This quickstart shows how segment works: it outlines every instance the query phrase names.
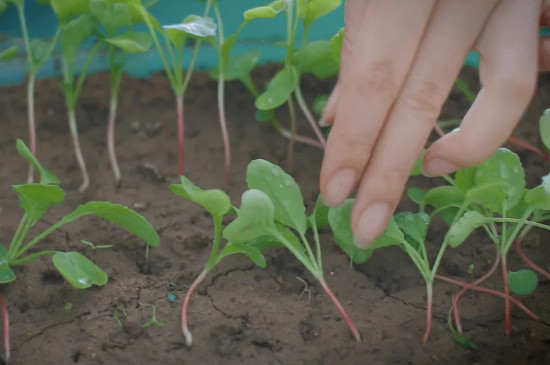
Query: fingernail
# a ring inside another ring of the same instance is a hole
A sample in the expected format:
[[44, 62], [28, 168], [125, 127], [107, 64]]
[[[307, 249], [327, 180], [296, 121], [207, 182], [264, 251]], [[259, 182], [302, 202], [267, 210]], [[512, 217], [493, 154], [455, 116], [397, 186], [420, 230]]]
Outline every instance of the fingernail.
[[390, 211], [389, 205], [385, 203], [374, 203], [363, 212], [360, 217], [357, 226], [357, 235], [354, 237], [356, 245], [361, 248], [368, 248], [371, 242], [377, 238], [382, 232], [387, 221]]
[[340, 205], [349, 195], [355, 183], [356, 178], [356, 174], [354, 170], [348, 168], [339, 171], [332, 177], [327, 186], [326, 192], [323, 197], [324, 202], [329, 206], [335, 207]]
[[452, 163], [446, 160], [442, 159], [433, 159], [424, 163], [423, 171], [425, 175], [430, 176], [439, 176], [451, 173], [459, 169], [459, 167]]

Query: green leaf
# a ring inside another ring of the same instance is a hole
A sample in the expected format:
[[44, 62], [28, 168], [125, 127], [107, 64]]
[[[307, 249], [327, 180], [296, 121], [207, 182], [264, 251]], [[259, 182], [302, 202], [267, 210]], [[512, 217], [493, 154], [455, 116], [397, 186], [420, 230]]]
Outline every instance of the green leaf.
[[13, 59], [17, 54], [19, 50], [19, 48], [17, 45], [13, 45], [15, 46], [12, 46], [0, 53], [0, 62], [5, 61], [9, 61]]
[[16, 277], [14, 273], [11, 269], [9, 265], [8, 256], [8, 252], [6, 248], [4, 246], [0, 245], [0, 284], [5, 284], [13, 281], [17, 278]]
[[426, 206], [431, 206], [437, 210], [439, 215], [444, 219], [447, 224], [451, 224], [459, 210], [459, 206], [465, 201], [465, 195], [463, 191], [453, 186], [439, 186], [429, 190], [426, 194], [424, 202]]
[[322, 115], [329, 98], [329, 94], [320, 94], [315, 97], [312, 103], [312, 109], [314, 113], [318, 116]]
[[121, 49], [125, 52], [130, 53], [142, 53], [147, 51], [151, 46], [152, 42], [151, 38], [149, 34], [144, 32], [127, 32], [108, 38], [104, 41], [115, 46]]
[[374, 241], [369, 245], [369, 250], [373, 250], [391, 246], [401, 246], [405, 240], [405, 237], [403, 233], [400, 229], [395, 220], [393, 216], [389, 222], [384, 232]]
[[95, 29], [95, 20], [91, 14], [83, 14], [73, 19], [64, 26], [60, 42], [63, 55], [69, 64], [73, 64], [74, 63], [79, 45], [86, 39], [92, 35]]
[[26, 213], [31, 221], [35, 222], [41, 219], [44, 213], [52, 206], [60, 203], [64, 201], [64, 191], [57, 185], [29, 184], [25, 184], [23, 185], [14, 185], [12, 190], [16, 191], [18, 195], [19, 205]]
[[478, 349], [478, 346], [466, 337], [456, 332], [449, 322], [449, 328], [452, 334], [454, 340], [460, 345], [468, 349], [470, 349], [474, 350]]
[[328, 215], [328, 220], [334, 235], [334, 239], [336, 243], [355, 264], [361, 264], [366, 262], [372, 255], [372, 250], [359, 248], [355, 243], [353, 233], [351, 229], [351, 211], [353, 204], [353, 199], [347, 199], [338, 207], [334, 208], [330, 208]]
[[68, 223], [87, 215], [95, 215], [121, 227], [145, 241], [151, 247], [160, 247], [160, 239], [157, 233], [150, 223], [142, 216], [134, 211], [122, 205], [112, 203], [104, 201], [94, 201], [81, 205], [70, 214], [61, 219], [63, 223]]
[[312, 215], [308, 217], [309, 226], [312, 226], [310, 220], [315, 220], [315, 225], [317, 228], [317, 230], [328, 227], [329, 225], [328, 216], [330, 208], [324, 203], [322, 197], [318, 196]]
[[61, 26], [67, 23], [75, 17], [80, 16], [89, 12], [90, 8], [90, 0], [51, 0], [51, 5], [60, 22]]
[[268, 85], [267, 90], [258, 97], [255, 102], [256, 108], [260, 110], [268, 110], [276, 108], [286, 102], [296, 87], [298, 81], [296, 69], [292, 66], [287, 66], [277, 73]]
[[175, 184], [170, 186], [170, 190], [174, 193], [203, 207], [208, 213], [214, 217], [220, 218], [227, 214], [231, 207], [231, 204], [229, 196], [221, 190], [217, 189], [204, 190], [195, 185], [187, 177], [183, 176], [181, 178], [181, 184]]
[[412, 169], [410, 173], [410, 176], [414, 176], [423, 175], [422, 164], [423, 166], [423, 161], [426, 150], [423, 149], [417, 159], [413, 168]]
[[276, 0], [270, 4], [265, 6], [256, 7], [248, 10], [243, 13], [243, 16], [246, 22], [254, 19], [265, 18], [272, 18], [274, 17], [286, 8], [285, 0]]
[[275, 114], [273, 110], [256, 110], [254, 116], [256, 121], [259, 122], [264, 122], [271, 121], [275, 120]]
[[8, 4], [6, 0], [0, 0], [0, 16], [6, 11]]
[[450, 227], [447, 233], [449, 246], [456, 247], [463, 243], [464, 240], [477, 228], [490, 221], [490, 218], [488, 218], [475, 211], [468, 211]]
[[83, 289], [91, 287], [93, 285], [101, 286], [106, 284], [108, 280], [107, 274], [105, 272], [86, 257], [77, 252], [59, 252], [52, 256], [52, 262], [61, 275], [76, 289]]
[[535, 272], [529, 269], [524, 269], [514, 272], [508, 272], [507, 281], [509, 287], [512, 292], [519, 295], [526, 295], [532, 293], [536, 288], [538, 284], [537, 276]]
[[340, 65], [341, 50], [343, 45], [344, 37], [344, 32], [345, 34], [344, 28], [341, 28], [330, 40], [331, 55], [337, 64]]
[[306, 27], [309, 27], [313, 21], [328, 14], [333, 11], [341, 5], [341, 0], [298, 0], [297, 6], [298, 10], [298, 15], [303, 21]]
[[244, 243], [252, 241], [263, 236], [272, 236], [276, 228], [274, 220], [274, 206], [270, 198], [262, 191], [256, 189], [252, 189], [247, 191], [242, 195], [241, 204], [237, 218], [228, 225], [223, 231], [223, 236], [229, 241], [233, 243]]
[[541, 140], [548, 151], [549, 149], [550, 151], [550, 108], [544, 111], [539, 121], [539, 131]]
[[239, 243], [234, 243], [230, 242], [225, 246], [220, 255], [220, 259], [221, 259], [233, 254], [242, 254], [249, 258], [253, 263], [262, 268], [266, 268], [266, 260], [261, 251], [254, 247], [253, 246]]
[[334, 76], [338, 73], [339, 66], [332, 57], [329, 41], [323, 40], [311, 42], [303, 46], [294, 52], [292, 59], [293, 62], [302, 73], [311, 73], [318, 78], [326, 78]]
[[128, 26], [132, 24], [132, 16], [129, 8], [127, 4], [119, 2], [113, 4], [109, 4], [102, 0], [90, 0], [90, 10], [92, 14], [105, 28], [110, 36], [119, 28], [124, 26]]
[[[429, 216], [425, 213], [420, 213], [402, 212], [402, 213], [395, 214], [393, 218], [400, 229], [405, 235], [407, 242], [417, 249], [425, 244], [425, 239], [430, 220]], [[415, 242], [411, 242], [412, 239]]]
[[39, 172], [40, 176], [40, 184], [59, 184], [60, 182], [59, 178], [52, 172], [42, 166], [36, 158], [27, 147], [23, 141], [17, 138], [16, 144], [16, 148], [18, 153], [35, 169]]
[[420, 207], [420, 211], [424, 209], [426, 197], [427, 193], [423, 190], [418, 188], [409, 188], [407, 191], [407, 195], [411, 201], [412, 201]]
[[[229, 59], [229, 57], [231, 50], [236, 42], [238, 34], [232, 34], [226, 38], [221, 45], [219, 51], [220, 63], [223, 67], [225, 70], [225, 67]], [[259, 50], [256, 50], [258, 53], [259, 54]]]
[[[550, 210], [550, 189], [545, 188], [544, 184], [536, 187], [527, 191], [524, 197], [525, 202], [529, 205], [529, 207], [533, 209]], [[546, 175], [543, 179], [547, 179], [550, 175]]]
[[173, 29], [198, 38], [204, 38], [216, 35], [216, 31], [217, 27], [215, 23], [212, 18], [208, 17], [204, 17], [196, 15], [189, 15], [179, 24], [175, 24], [171, 25], [163, 26], [163, 28], [168, 29]]
[[[260, 56], [260, 50], [251, 50], [241, 55], [232, 57], [229, 57], [225, 66], [225, 72], [224, 76], [225, 80], [241, 80], [247, 77], [255, 66], [256, 66]], [[219, 67], [215, 66], [210, 72], [210, 76], [217, 80], [219, 72]]]
[[507, 194], [508, 184], [503, 181], [494, 181], [496, 182], [489, 183], [482, 185], [473, 187], [468, 190], [466, 194], [466, 201], [487, 206], [489, 205], [494, 206], [500, 206], [508, 196]]
[[45, 41], [41, 39], [34, 39], [30, 41], [31, 56], [34, 64], [39, 64], [45, 62], [48, 56], [49, 56], [49, 52], [51, 45], [50, 43]]
[[301, 234], [304, 234], [307, 228], [307, 219], [305, 213], [305, 209], [300, 189], [292, 177], [278, 166], [265, 160], [258, 159], [251, 161], [248, 165], [246, 179], [249, 188], [263, 191], [270, 199], [274, 206], [274, 217], [276, 221], [291, 227]]

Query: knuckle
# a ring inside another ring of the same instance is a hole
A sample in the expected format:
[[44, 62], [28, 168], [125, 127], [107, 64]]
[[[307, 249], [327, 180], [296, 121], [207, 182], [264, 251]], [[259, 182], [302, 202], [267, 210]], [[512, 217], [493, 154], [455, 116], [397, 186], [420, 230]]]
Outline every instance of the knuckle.
[[402, 104], [406, 112], [411, 112], [425, 115], [434, 116], [438, 115], [445, 98], [435, 82], [427, 81], [422, 83], [418, 86], [414, 87], [409, 91], [405, 91], [398, 102], [398, 105]]
[[379, 97], [394, 97], [397, 93], [398, 88], [395, 79], [392, 63], [388, 61], [379, 61], [374, 63], [371, 67], [362, 68], [360, 72], [356, 76], [350, 75], [354, 79], [350, 80], [353, 86], [353, 91], [363, 96], [377, 95]]

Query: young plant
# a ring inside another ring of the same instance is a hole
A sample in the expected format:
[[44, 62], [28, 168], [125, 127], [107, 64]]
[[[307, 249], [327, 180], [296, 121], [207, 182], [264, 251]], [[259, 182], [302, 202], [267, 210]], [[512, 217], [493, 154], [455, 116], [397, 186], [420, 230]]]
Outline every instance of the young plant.
[[[31, 152], [36, 156], [37, 150], [36, 124], [34, 99], [36, 76], [45, 63], [50, 57], [58, 41], [61, 31], [61, 27], [58, 27], [51, 41], [47, 42], [41, 39], [35, 39], [31, 40], [29, 36], [25, 14], [25, 0], [5, 0], [9, 3], [11, 3], [16, 7], [23, 39], [28, 66], [27, 91], [27, 106], [29, 142]], [[17, 52], [19, 47], [15, 46], [3, 53], [7, 55], [11, 52], [12, 58]], [[28, 174], [28, 183], [32, 182], [34, 179], [32, 166]], [[2, 60], [2, 55], [0, 55], [0, 60]]]
[[[319, 200], [312, 215], [306, 216], [300, 189], [294, 180], [279, 167], [264, 160], [255, 160], [248, 164], [246, 181], [249, 189], [242, 196], [240, 208], [232, 207], [226, 194], [218, 190], [202, 190], [191, 183], [187, 178], [182, 177], [182, 185], [172, 185], [173, 192], [202, 206], [212, 215], [214, 222], [214, 240], [212, 252], [204, 269], [190, 287], [182, 307], [182, 328], [188, 347], [193, 342], [188, 328], [187, 311], [192, 293], [210, 270], [225, 257], [237, 253], [244, 254], [260, 267], [265, 267], [266, 262], [261, 250], [267, 247], [284, 245], [319, 282], [350, 329], [355, 339], [360, 341], [360, 334], [345, 310], [324, 279], [320, 243], [317, 227], [323, 206]], [[223, 229], [222, 224], [223, 217], [230, 212], [236, 214], [236, 218]], [[309, 227], [313, 231], [314, 251], [305, 235]], [[221, 249], [222, 235], [227, 241]]]
[[[214, 22], [211, 18], [206, 17], [210, 9], [212, 0], [208, 0], [205, 7], [205, 16], [190, 15], [184, 19], [181, 23], [167, 26], [161, 27], [158, 22], [148, 11], [146, 7], [138, 0], [134, 1], [128, 1], [131, 10], [140, 15], [147, 26], [149, 33], [161, 59], [166, 74], [176, 98], [176, 102], [178, 133], [178, 175], [184, 175], [184, 98], [194, 67], [200, 45], [203, 40], [211, 40], [216, 32], [216, 26]], [[191, 39], [195, 40], [193, 51], [185, 75], [183, 71], [183, 52], [186, 45]], [[168, 61], [165, 56], [165, 52], [159, 41], [157, 35], [157, 31], [161, 35], [165, 42], [165, 47], [168, 54]]]
[[[131, 12], [129, 5], [120, 0], [112, 4], [104, 0], [90, 0], [90, 11], [97, 21], [103, 27], [104, 33], [97, 31], [108, 50], [110, 78], [110, 96], [107, 137], [108, 155], [114, 175], [116, 183], [120, 183], [121, 175], [116, 155], [115, 146], [115, 129], [118, 101], [118, 95], [123, 71], [124, 59], [126, 54], [133, 54], [146, 52], [151, 46], [152, 41], [150, 35], [144, 32], [136, 32], [132, 29], [134, 24], [144, 21], [141, 15]], [[120, 32], [121, 28], [125, 32]]]
[[[43, 239], [63, 226], [83, 217], [91, 215], [102, 218], [121, 227], [145, 241], [148, 246], [159, 247], [160, 240], [156, 231], [146, 219], [134, 211], [124, 206], [104, 201], [92, 201], [79, 206], [73, 211], [32, 238], [28, 238], [30, 230], [36, 225], [51, 206], [62, 203], [64, 199], [64, 192], [58, 185], [59, 179], [51, 172], [43, 167], [21, 140], [17, 140], [17, 151], [40, 173], [40, 182], [12, 186], [17, 195], [20, 207], [25, 211], [9, 245], [0, 245], [0, 283], [5, 284], [13, 282], [16, 278], [13, 268], [39, 257], [48, 255], [52, 257], [52, 263], [62, 276], [76, 289], [83, 289], [96, 285], [101, 286], [107, 283], [108, 278], [105, 272], [86, 257], [75, 251], [65, 252], [49, 249], [31, 252]], [[3, 299], [0, 297], [4, 324], [4, 343], [6, 363], [9, 358], [9, 326], [8, 315]]]

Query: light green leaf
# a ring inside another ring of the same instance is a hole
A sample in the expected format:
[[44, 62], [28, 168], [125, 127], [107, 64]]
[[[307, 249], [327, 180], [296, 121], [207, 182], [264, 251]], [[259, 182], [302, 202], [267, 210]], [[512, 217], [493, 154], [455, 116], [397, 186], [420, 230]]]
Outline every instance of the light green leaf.
[[529, 269], [524, 269], [514, 272], [508, 272], [507, 281], [509, 287], [512, 292], [519, 295], [526, 295], [532, 293], [536, 288], [538, 284], [537, 276], [535, 272]]
[[544, 111], [539, 121], [539, 131], [541, 140], [548, 151], [549, 149], [550, 151], [550, 108]]
[[311, 73], [318, 78], [326, 78], [334, 76], [338, 73], [339, 65], [334, 60], [331, 55], [331, 51], [329, 41], [323, 40], [315, 41], [309, 43], [295, 51], [292, 58], [294, 63], [302, 73]]
[[94, 16], [105, 28], [110, 36], [120, 27], [127, 26], [132, 24], [132, 16], [129, 8], [127, 4], [120, 2], [110, 4], [102, 0], [90, 0], [90, 11]]
[[384, 232], [374, 241], [369, 245], [369, 250], [373, 250], [391, 246], [401, 246], [405, 240], [405, 237], [402, 231], [401, 231], [394, 218], [392, 217], [389, 222]]
[[14, 273], [11, 269], [9, 265], [8, 256], [8, 252], [6, 248], [4, 246], [0, 245], [0, 284], [5, 284], [13, 281], [17, 278], [16, 277]]
[[447, 233], [449, 246], [456, 247], [463, 243], [466, 238], [477, 228], [490, 221], [490, 218], [488, 218], [475, 211], [468, 211], [450, 227]]
[[410, 173], [410, 176], [414, 176], [423, 175], [422, 164], [423, 166], [423, 161], [426, 150], [423, 149], [417, 159], [413, 168], [412, 169]]
[[49, 52], [51, 45], [50, 43], [45, 41], [41, 39], [34, 39], [30, 41], [31, 56], [32, 54], [33, 63], [38, 64], [45, 62], [47, 57], [49, 56]]
[[276, 221], [294, 229], [300, 234], [304, 234], [307, 228], [307, 219], [305, 213], [305, 209], [300, 189], [292, 177], [278, 166], [265, 160], [258, 159], [251, 161], [248, 165], [246, 179], [249, 188], [261, 190], [269, 197], [274, 206], [274, 217]]
[[429, 216], [425, 213], [419, 213], [404, 212], [395, 214], [393, 218], [400, 229], [405, 235], [407, 242], [417, 249], [425, 244], [425, 239], [430, 220]]
[[418, 188], [409, 188], [407, 191], [407, 195], [411, 201], [420, 206], [420, 210], [423, 210], [425, 205], [425, 201], [427, 193], [423, 190]]
[[337, 64], [340, 65], [341, 50], [342, 48], [344, 37], [344, 32], [345, 32], [344, 28], [341, 28], [330, 40], [331, 55]]
[[87, 13], [79, 16], [69, 21], [63, 28], [60, 42], [63, 55], [69, 64], [73, 64], [74, 63], [79, 45], [86, 39], [92, 35], [95, 29], [95, 20], [91, 14]]
[[298, 81], [296, 69], [292, 66], [287, 66], [277, 73], [268, 85], [267, 90], [258, 97], [255, 102], [256, 108], [260, 110], [268, 110], [276, 108], [286, 102], [296, 87]]
[[312, 103], [312, 109], [314, 113], [318, 116], [322, 115], [325, 107], [329, 99], [329, 95], [327, 94], [320, 94], [315, 97]]
[[309, 27], [313, 21], [328, 14], [333, 11], [341, 5], [341, 0], [298, 0], [297, 4], [298, 10], [298, 15], [303, 21], [305, 26]]
[[151, 46], [152, 42], [151, 38], [149, 34], [144, 32], [127, 32], [114, 36], [115, 37], [106, 38], [105, 42], [109, 43], [121, 49], [125, 52], [130, 53], [142, 53], [147, 51]]
[[59, 20], [61, 25], [66, 24], [75, 17], [80, 16], [89, 12], [90, 8], [90, 0], [51, 0], [51, 5]]
[[262, 191], [256, 189], [247, 190], [242, 196], [241, 206], [238, 212], [238, 217], [227, 226], [223, 231], [223, 236], [229, 241], [233, 243], [244, 243], [252, 241], [264, 236], [271, 237], [276, 230], [274, 219], [274, 206], [270, 198]]
[[9, 61], [13, 59], [17, 54], [19, 50], [19, 46], [15, 45], [8, 48], [2, 52], [0, 52], [0, 62], [5, 61]]
[[68, 223], [87, 215], [95, 215], [121, 227], [145, 241], [151, 247], [160, 247], [160, 239], [157, 233], [150, 223], [142, 216], [134, 211], [122, 205], [112, 203], [104, 201], [94, 201], [81, 205], [70, 214], [61, 219], [63, 223]]
[[204, 38], [216, 35], [216, 31], [217, 27], [215, 23], [212, 18], [195, 15], [189, 15], [179, 24], [175, 24], [171, 25], [163, 26], [163, 28], [168, 29], [174, 29], [184, 33], [188, 35], [193, 36], [199, 38]]
[[[241, 80], [247, 78], [251, 71], [256, 65], [259, 59], [260, 55], [260, 50], [251, 50], [241, 55], [232, 57], [229, 57], [225, 66], [225, 72], [224, 76], [225, 80]], [[210, 72], [211, 77], [217, 80], [218, 79], [219, 69], [218, 67], [214, 67]]]
[[[546, 190], [543, 184], [536, 187], [527, 191], [524, 197], [525, 202], [532, 208], [535, 209], [550, 210], [550, 193], [547, 188]], [[546, 178], [550, 175], [548, 175], [544, 178]]]
[[353, 233], [351, 229], [351, 211], [353, 204], [353, 199], [346, 199], [339, 207], [331, 208], [328, 213], [328, 220], [333, 233], [335, 242], [355, 264], [361, 264], [366, 262], [372, 255], [372, 250], [359, 248], [355, 243]]
[[18, 153], [35, 169], [39, 172], [40, 176], [40, 184], [59, 184], [60, 180], [55, 174], [42, 166], [36, 158], [27, 147], [23, 141], [17, 138], [16, 144], [16, 148]]
[[91, 287], [93, 285], [101, 286], [106, 284], [108, 280], [107, 274], [90, 260], [84, 256], [77, 252], [59, 252], [52, 256], [52, 262], [61, 275], [76, 289], [83, 289]]
[[48, 209], [50, 207], [54, 205], [59, 204], [64, 201], [64, 191], [57, 185], [29, 184], [22, 185], [14, 185], [13, 190], [17, 192], [18, 195], [19, 205], [26, 213], [31, 221], [35, 222], [39, 220]]
[[248, 10], [243, 13], [243, 16], [246, 22], [254, 19], [267, 18], [272, 18], [274, 17], [286, 8], [285, 0], [276, 0], [270, 4], [265, 6], [256, 7]]
[[224, 248], [220, 254], [220, 260], [230, 255], [235, 254], [242, 254], [249, 258], [253, 263], [262, 268], [266, 268], [266, 260], [261, 251], [253, 246], [239, 243], [233, 243], [229, 242]]
[[210, 214], [214, 217], [220, 218], [227, 214], [231, 207], [230, 199], [228, 195], [221, 190], [217, 189], [204, 190], [195, 185], [187, 177], [183, 176], [181, 178], [181, 184], [176, 185], [176, 184], [170, 186], [170, 190], [174, 193], [201, 206]]

